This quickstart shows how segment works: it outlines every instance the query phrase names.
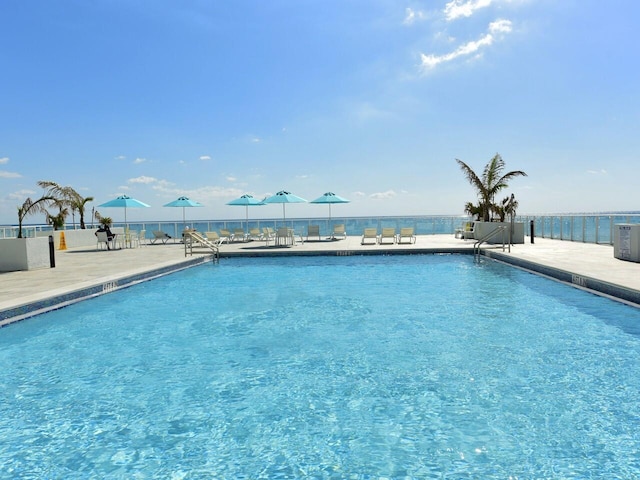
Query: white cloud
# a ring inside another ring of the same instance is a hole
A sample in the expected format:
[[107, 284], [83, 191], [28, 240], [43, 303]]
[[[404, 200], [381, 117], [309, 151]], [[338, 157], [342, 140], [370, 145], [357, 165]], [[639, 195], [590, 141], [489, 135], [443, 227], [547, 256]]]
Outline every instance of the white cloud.
[[147, 159], [138, 157], [133, 162], [134, 164], [138, 164], [145, 163]]
[[23, 190], [18, 191], [8, 194], [8, 198], [12, 200], [23, 200], [32, 195], [34, 195], [37, 193], [34, 191], [25, 189]]
[[414, 11], [414, 10], [410, 8], [406, 8], [406, 12], [405, 19], [404, 18], [403, 24], [407, 25], [411, 25], [417, 21], [426, 19], [426, 15], [421, 11]]
[[7, 164], [9, 161], [9, 157], [4, 157], [0, 158], [0, 164]]
[[587, 170], [587, 173], [593, 175], [606, 175], [607, 173], [608, 172], [604, 169], [599, 169], [601, 170]]
[[460, 46], [452, 52], [443, 55], [421, 54], [421, 66], [423, 71], [427, 71], [434, 68], [440, 64], [452, 61], [460, 57], [468, 56], [477, 52], [483, 48], [493, 44], [496, 39], [497, 34], [505, 34], [511, 32], [512, 28], [512, 23], [508, 20], [500, 19], [490, 23], [488, 29], [490, 31], [478, 40], [469, 42]]
[[128, 180], [128, 183], [141, 184], [149, 184], [154, 183], [158, 181], [156, 178], [152, 177], [144, 176], [139, 176], [141, 177], [132, 178]]
[[490, 6], [494, 0], [469, 0], [465, 1], [461, 0], [453, 0], [446, 4], [444, 11], [446, 19], [449, 21], [462, 17], [470, 17], [476, 10]]
[[123, 155], [118, 155], [120, 156], [116, 156], [115, 159], [118, 160], [124, 160], [127, 158]]
[[360, 191], [354, 191], [356, 192], [352, 192], [352, 196], [355, 197], [363, 197], [367, 195], [364, 192]]
[[375, 199], [387, 199], [392, 198], [396, 196], [396, 192], [392, 190], [389, 190], [385, 192], [380, 192], [374, 193], [370, 195], [370, 198]]
[[228, 182], [236, 182], [237, 180], [237, 178], [233, 176], [227, 176], [226, 179]]
[[1, 171], [0, 172], [0, 178], [20, 178], [23, 176], [20, 174], [15, 172]]
[[255, 143], [260, 143], [261, 141], [261, 139], [257, 137], [252, 137], [250, 140], [250, 142]]
[[199, 157], [199, 160], [204, 161], [208, 161], [212, 159], [212, 157], [208, 155], [203, 155]]

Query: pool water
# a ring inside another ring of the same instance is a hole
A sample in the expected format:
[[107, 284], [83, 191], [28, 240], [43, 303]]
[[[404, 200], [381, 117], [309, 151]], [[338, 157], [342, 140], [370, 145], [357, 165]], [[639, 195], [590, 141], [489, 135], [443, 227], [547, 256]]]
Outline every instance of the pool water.
[[495, 479], [568, 478], [638, 478], [640, 467], [640, 311], [489, 260], [477, 263], [469, 256], [429, 255], [228, 259], [181, 272], [0, 329], [0, 478], [226, 479], [333, 478], [337, 479], [408, 478]]

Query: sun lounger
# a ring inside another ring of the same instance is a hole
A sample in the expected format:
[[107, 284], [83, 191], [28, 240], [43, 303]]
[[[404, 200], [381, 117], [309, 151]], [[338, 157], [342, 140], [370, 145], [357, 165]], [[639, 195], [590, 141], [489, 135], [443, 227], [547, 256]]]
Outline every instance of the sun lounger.
[[250, 228], [249, 233], [248, 240], [263, 240], [263, 232], [262, 234], [259, 228]]
[[[416, 241], [416, 237], [414, 234], [414, 228], [412, 227], [404, 227], [406, 228], [401, 228], [400, 232], [397, 237], [397, 241], [399, 244], [406, 243], [415, 243]], [[403, 241], [403, 239], [407, 240], [409, 241]]]
[[396, 243], [396, 232], [395, 228], [383, 228], [380, 236], [379, 243], [381, 244], [385, 243], [389, 243], [390, 242], [385, 242], [385, 240], [391, 240], [390, 244], [391, 243]]
[[217, 232], [213, 231], [209, 231], [204, 233], [207, 240], [216, 245], [220, 245], [221, 244], [223, 240]]
[[223, 242], [230, 243], [233, 239], [233, 234], [227, 229], [220, 229], [220, 236], [222, 240], [221, 243]]
[[455, 230], [454, 237], [464, 239], [474, 239], [474, 222], [466, 222], [464, 226]]
[[309, 225], [307, 228], [307, 240], [308, 242], [310, 237], [318, 237], [318, 240], [321, 240], [320, 233], [320, 229], [319, 225]]
[[378, 236], [377, 229], [375, 228], [365, 228], [363, 234], [361, 241], [361, 245], [363, 245], [369, 243], [377, 244], [378, 240]]
[[172, 238], [171, 236], [164, 232], [162, 231], [156, 230], [152, 232], [154, 236], [154, 237], [151, 241], [152, 244], [154, 244], [158, 241], [160, 241], [164, 244], [166, 244], [168, 240]]
[[346, 234], [345, 225], [343, 224], [336, 224], [334, 226], [332, 238], [335, 239], [338, 237], [342, 237], [342, 238], [346, 239], [347, 235]]

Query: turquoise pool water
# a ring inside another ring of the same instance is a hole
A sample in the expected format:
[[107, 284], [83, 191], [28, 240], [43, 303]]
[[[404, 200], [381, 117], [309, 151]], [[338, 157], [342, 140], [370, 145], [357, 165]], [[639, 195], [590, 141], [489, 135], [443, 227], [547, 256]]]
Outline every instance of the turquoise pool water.
[[636, 478], [640, 476], [640, 311], [488, 260], [477, 264], [468, 256], [365, 256], [221, 260], [220, 265], [204, 265], [0, 329], [0, 478], [130, 479], [421, 478], [527, 479], [536, 478]]

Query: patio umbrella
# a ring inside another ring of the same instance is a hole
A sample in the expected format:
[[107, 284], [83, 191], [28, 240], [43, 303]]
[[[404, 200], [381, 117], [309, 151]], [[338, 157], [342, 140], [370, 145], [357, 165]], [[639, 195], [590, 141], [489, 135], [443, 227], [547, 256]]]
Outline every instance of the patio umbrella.
[[286, 217], [285, 206], [288, 203], [305, 203], [308, 201], [304, 199], [289, 192], [283, 190], [278, 192], [274, 195], [262, 201], [266, 204], [277, 203], [282, 203], [283, 207], [283, 220], [286, 221]]
[[182, 196], [177, 199], [162, 206], [165, 207], [182, 207], [183, 217], [183, 224], [186, 225], [185, 218], [185, 207], [200, 207], [203, 205], [198, 202], [192, 200], [185, 196]]
[[114, 199], [107, 202], [103, 204], [99, 205], [99, 207], [111, 208], [112, 207], [124, 208], [125, 224], [125, 229], [127, 226], [127, 208], [150, 207], [150, 205], [130, 197], [126, 195], [121, 195]]
[[255, 198], [249, 194], [245, 194], [238, 198], [227, 203], [226, 205], [239, 206], [245, 206], [246, 212], [246, 222], [247, 234], [248, 232], [248, 206], [259, 206], [264, 205], [263, 201], [259, 200]]
[[349, 203], [350, 201], [335, 194], [331, 192], [326, 192], [320, 197], [316, 199], [311, 201], [310, 203], [319, 204], [328, 204], [329, 208], [329, 224], [331, 221], [331, 204], [342, 203]]

